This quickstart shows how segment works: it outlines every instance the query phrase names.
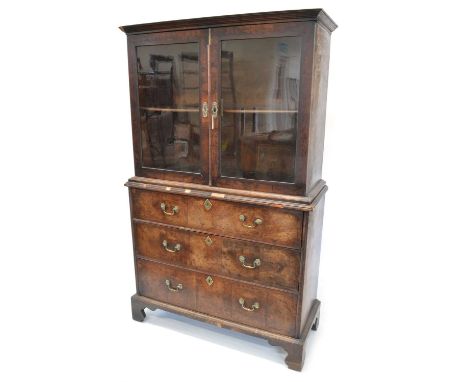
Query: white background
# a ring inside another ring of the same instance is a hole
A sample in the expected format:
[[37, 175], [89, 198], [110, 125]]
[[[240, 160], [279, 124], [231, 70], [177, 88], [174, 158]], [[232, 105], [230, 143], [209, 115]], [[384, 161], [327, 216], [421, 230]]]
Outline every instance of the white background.
[[[262, 381], [466, 381], [468, 377], [468, 255], [467, 108], [468, 35], [463, 1], [267, 1], [125, 1], [108, 2], [3, 1], [0, 6], [0, 204], [0, 381], [176, 381], [191, 380]], [[323, 177], [328, 183], [319, 289], [323, 306], [320, 330], [310, 338], [306, 362], [302, 374], [288, 370], [283, 363], [284, 353], [258, 340], [166, 314], [153, 314], [144, 324], [132, 321], [129, 297], [135, 292], [127, 190], [122, 185], [133, 173], [125, 35], [117, 29], [119, 25], [226, 14], [323, 7], [340, 26], [332, 35], [326, 143]]]

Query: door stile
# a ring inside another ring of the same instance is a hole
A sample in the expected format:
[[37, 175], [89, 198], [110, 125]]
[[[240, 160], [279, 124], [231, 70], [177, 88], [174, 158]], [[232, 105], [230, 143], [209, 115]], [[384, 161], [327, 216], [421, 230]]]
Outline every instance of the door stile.
[[[210, 140], [210, 184], [215, 184], [216, 180], [219, 176], [219, 140], [220, 118], [220, 99], [219, 101], [220, 94], [219, 83], [220, 59], [221, 54], [219, 38], [213, 38], [213, 32], [210, 27], [209, 38], [209, 54], [210, 58], [209, 63], [209, 93], [210, 103], [209, 103], [211, 119], [210, 134], [211, 139]], [[213, 109], [215, 102], [217, 105], [217, 112]]]
[[[210, 106], [211, 104], [211, 77], [210, 73], [211, 67], [211, 59], [210, 61], [211, 53], [211, 28], [208, 28], [208, 32], [207, 55], [207, 90], [208, 88], [207, 102], [210, 118], [211, 118]], [[212, 183], [212, 156], [211, 152], [212, 144], [212, 135], [211, 131], [212, 127], [212, 118], [208, 127], [208, 169], [209, 167], [208, 174], [208, 183], [211, 187]]]
[[206, 102], [209, 106], [209, 58], [208, 47], [209, 39], [207, 31], [201, 31], [200, 42], [199, 63], [200, 67], [199, 71], [200, 75], [199, 81], [200, 95], [200, 117], [201, 125], [200, 132], [201, 136], [200, 155], [202, 170], [203, 183], [207, 184], [207, 183], [211, 182], [209, 158], [210, 137], [209, 130], [210, 130], [209, 113], [207, 117], [203, 117], [203, 104]]

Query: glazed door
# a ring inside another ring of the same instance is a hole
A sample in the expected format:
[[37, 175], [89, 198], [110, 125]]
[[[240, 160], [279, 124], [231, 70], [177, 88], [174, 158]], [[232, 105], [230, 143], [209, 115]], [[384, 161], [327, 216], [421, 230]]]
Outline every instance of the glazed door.
[[128, 47], [135, 167], [135, 175], [170, 180], [203, 183], [209, 183], [209, 157], [208, 153], [209, 125], [210, 117], [204, 111], [203, 105], [207, 102], [208, 86], [207, 48], [208, 30], [153, 33], [129, 36]]
[[310, 50], [313, 30], [310, 23], [280, 23], [249, 26], [218, 28], [212, 30], [210, 47], [211, 99], [218, 103], [218, 112], [212, 123], [212, 159], [211, 163], [213, 184], [224, 187], [234, 187], [261, 191], [299, 194], [304, 191], [307, 150], [308, 115], [302, 111], [307, 109], [307, 90], [310, 86], [312, 65]]

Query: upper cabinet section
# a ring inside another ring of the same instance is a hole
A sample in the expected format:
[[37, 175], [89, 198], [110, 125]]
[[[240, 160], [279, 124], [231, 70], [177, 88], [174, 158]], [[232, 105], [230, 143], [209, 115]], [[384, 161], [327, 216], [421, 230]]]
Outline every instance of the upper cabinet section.
[[156, 23], [121, 27], [128, 35], [128, 48], [135, 168], [136, 175], [159, 179], [206, 184], [230, 188], [297, 195], [305, 195], [320, 181], [321, 173], [329, 43], [329, 35], [336, 26], [322, 10], [303, 10], [230, 16]]

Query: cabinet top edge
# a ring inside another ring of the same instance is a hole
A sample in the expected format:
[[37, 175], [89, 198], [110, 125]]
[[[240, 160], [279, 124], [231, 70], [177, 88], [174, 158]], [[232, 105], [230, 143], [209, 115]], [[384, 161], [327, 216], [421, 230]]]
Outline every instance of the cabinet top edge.
[[320, 24], [332, 33], [338, 26], [323, 9], [303, 9], [301, 10], [294, 10], [254, 13], [229, 15], [176, 20], [130, 25], [118, 27], [128, 35], [145, 33], [191, 29], [210, 28], [222, 27], [238, 25], [301, 21], [314, 21]]
[[130, 188], [133, 188], [180, 194], [191, 196], [254, 204], [265, 205], [273, 207], [299, 210], [304, 211], [312, 211], [326, 192], [328, 188], [324, 180], [319, 180], [307, 196], [298, 196], [252, 191], [225, 188], [196, 184], [138, 177], [132, 177], [124, 185]]

